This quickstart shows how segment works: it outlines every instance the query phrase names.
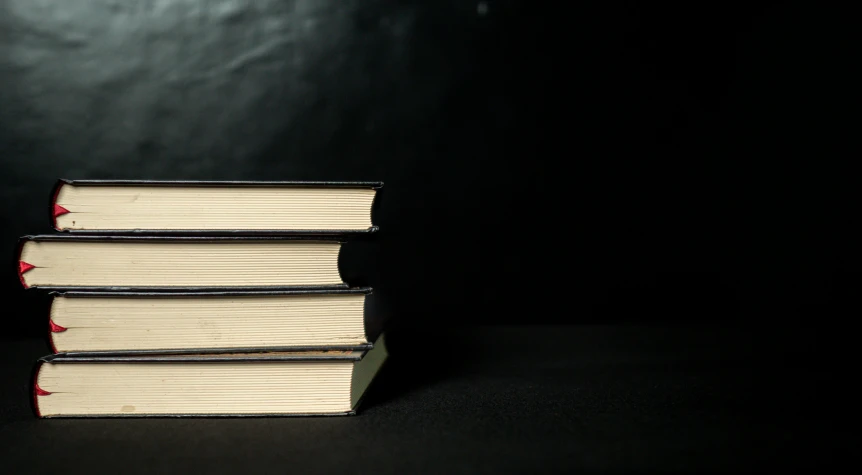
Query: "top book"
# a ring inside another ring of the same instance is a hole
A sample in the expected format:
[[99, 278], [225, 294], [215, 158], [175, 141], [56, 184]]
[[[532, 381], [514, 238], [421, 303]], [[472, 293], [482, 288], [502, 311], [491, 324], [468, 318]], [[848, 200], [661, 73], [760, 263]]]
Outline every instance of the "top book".
[[144, 181], [122, 180], [60, 180], [54, 190], [51, 209], [52, 225], [58, 231], [85, 233], [174, 232], [235, 232], [334, 234], [377, 231], [377, 227], [372, 224], [372, 207], [382, 182], [274, 182], [252, 181]]

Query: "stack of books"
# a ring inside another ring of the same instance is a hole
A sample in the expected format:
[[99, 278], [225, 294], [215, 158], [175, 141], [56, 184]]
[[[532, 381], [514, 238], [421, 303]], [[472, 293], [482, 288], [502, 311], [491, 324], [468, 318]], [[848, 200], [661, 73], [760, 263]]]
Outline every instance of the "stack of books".
[[19, 244], [19, 275], [23, 287], [50, 291], [49, 341], [55, 354], [42, 358], [35, 373], [34, 392], [36, 411], [42, 417], [325, 415], [351, 415], [387, 357], [381, 314], [376, 311], [370, 287], [351, 287], [340, 277], [339, 256], [354, 238], [372, 238], [377, 228], [372, 223], [372, 211], [382, 182], [188, 182], [60, 180], [52, 196], [51, 215], [55, 234], [23, 237]]

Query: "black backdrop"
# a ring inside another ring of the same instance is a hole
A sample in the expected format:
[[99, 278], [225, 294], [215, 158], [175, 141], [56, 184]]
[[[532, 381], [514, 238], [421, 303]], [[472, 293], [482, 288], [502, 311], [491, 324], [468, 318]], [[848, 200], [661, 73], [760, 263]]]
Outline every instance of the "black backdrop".
[[848, 245], [851, 213], [849, 162], [837, 143], [850, 127], [835, 120], [846, 100], [837, 84], [846, 76], [848, 35], [840, 15], [782, 3], [702, 6], [593, 2], [593, 6], [504, 1], [319, 1], [154, 2], [0, 2], [0, 132], [2, 245], [10, 258], [1, 285], [10, 293], [2, 333], [8, 337], [42, 335], [45, 321], [28, 310], [33, 296], [19, 289], [12, 256], [19, 235], [48, 232], [48, 194], [56, 178], [287, 180], [383, 180], [386, 184], [382, 212], [377, 216], [382, 244], [370, 267], [395, 317], [417, 328], [435, 323], [515, 323], [673, 320], [678, 321], [797, 322], [813, 309], [832, 308], [850, 293], [855, 256]]

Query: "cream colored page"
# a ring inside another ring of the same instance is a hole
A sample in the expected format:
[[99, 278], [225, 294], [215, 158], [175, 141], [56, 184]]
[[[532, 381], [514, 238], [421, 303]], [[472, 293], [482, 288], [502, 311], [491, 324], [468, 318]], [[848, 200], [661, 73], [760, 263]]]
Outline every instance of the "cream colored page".
[[57, 228], [87, 230], [157, 229], [215, 230], [236, 229], [263, 230], [296, 229], [323, 230], [346, 229], [364, 230], [371, 226], [371, 207], [376, 191], [372, 189], [331, 188], [199, 187], [117, 186], [83, 186], [65, 185], [60, 188], [56, 203], [70, 212], [56, 217]]
[[259, 242], [148, 242], [134, 241], [118, 242], [29, 241], [23, 246], [21, 260], [36, 267], [22, 274], [27, 286], [168, 286], [191, 287], [324, 285], [342, 284], [338, 269], [339, 243], [303, 242], [299, 241]]
[[350, 376], [353, 365], [351, 361], [336, 362], [199, 363], [85, 363], [41, 364], [37, 380], [39, 388], [51, 394], [37, 396], [38, 409], [42, 416], [60, 415], [139, 414], [243, 414], [344, 412], [350, 410]]
[[155, 298], [119, 297], [112, 298], [56, 297], [51, 309], [52, 321], [66, 330], [51, 334], [56, 348], [59, 352], [88, 351], [193, 348], [249, 348], [322, 345], [333, 346], [365, 343], [365, 335], [363, 319], [365, 294], [313, 295]]

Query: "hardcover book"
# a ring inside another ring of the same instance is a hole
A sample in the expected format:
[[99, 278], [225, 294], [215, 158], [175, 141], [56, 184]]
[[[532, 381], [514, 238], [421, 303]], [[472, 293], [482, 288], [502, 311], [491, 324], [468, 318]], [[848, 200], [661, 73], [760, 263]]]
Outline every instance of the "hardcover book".
[[371, 288], [321, 290], [221, 292], [53, 292], [49, 313], [50, 344], [55, 353], [140, 353], [190, 353], [326, 349], [335, 350], [368, 350], [382, 330], [383, 316], [375, 304]]
[[265, 289], [299, 287], [311, 288], [346, 287], [339, 270], [339, 259], [343, 242], [338, 236], [226, 237], [124, 236], [83, 236], [61, 235], [24, 236], [20, 241], [18, 271], [22, 285], [26, 288], [69, 289], [214, 289]]
[[379, 182], [271, 182], [249, 181], [145, 181], [123, 180], [59, 180], [52, 196], [51, 211], [52, 225], [58, 232], [107, 234], [116, 233], [282, 233], [337, 234], [348, 232], [374, 232], [377, 228], [372, 223], [372, 212], [376, 197], [383, 184]]
[[42, 358], [36, 370], [33, 389], [35, 410], [40, 417], [249, 416], [347, 415], [354, 414], [365, 392], [388, 356], [382, 334], [371, 350], [357, 351], [275, 352], [251, 354], [166, 355], [160, 356], [83, 356], [53, 355]]

